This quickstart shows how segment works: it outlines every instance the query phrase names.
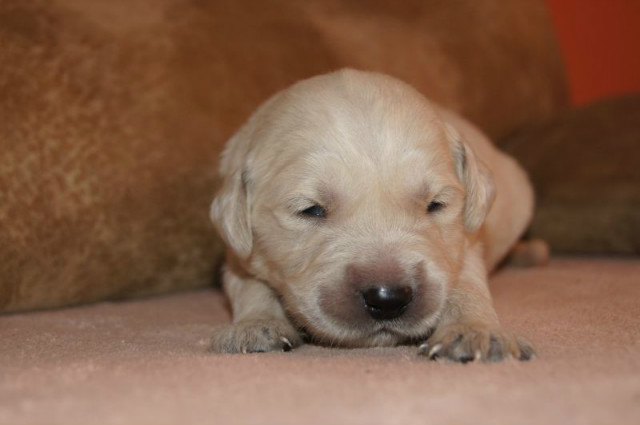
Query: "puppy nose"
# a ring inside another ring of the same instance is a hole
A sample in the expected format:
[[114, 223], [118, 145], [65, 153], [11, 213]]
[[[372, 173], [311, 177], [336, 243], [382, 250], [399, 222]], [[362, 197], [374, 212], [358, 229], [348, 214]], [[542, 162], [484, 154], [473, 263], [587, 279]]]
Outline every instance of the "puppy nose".
[[367, 289], [362, 292], [363, 296], [369, 315], [376, 320], [388, 320], [398, 317], [403, 314], [407, 306], [412, 301], [412, 289], [408, 286], [375, 286]]

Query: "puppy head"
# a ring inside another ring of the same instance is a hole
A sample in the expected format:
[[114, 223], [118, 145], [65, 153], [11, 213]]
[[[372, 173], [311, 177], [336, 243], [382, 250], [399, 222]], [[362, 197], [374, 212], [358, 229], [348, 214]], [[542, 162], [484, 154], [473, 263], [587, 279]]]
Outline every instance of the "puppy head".
[[221, 160], [222, 186], [212, 205], [211, 216], [225, 242], [251, 275], [268, 283], [279, 295], [288, 314], [316, 340], [341, 345], [388, 345], [424, 335], [435, 323], [450, 288], [460, 271], [466, 233], [477, 231], [490, 207], [493, 193], [491, 178], [455, 129], [445, 124], [428, 101], [408, 85], [384, 75], [347, 70], [304, 80], [267, 101], [229, 142]]

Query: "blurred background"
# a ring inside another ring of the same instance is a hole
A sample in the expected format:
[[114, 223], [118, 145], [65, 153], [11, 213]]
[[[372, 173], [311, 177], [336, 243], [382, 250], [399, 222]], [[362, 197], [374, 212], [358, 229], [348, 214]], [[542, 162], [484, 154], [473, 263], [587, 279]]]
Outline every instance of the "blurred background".
[[65, 306], [107, 299], [136, 297], [207, 286], [215, 280], [223, 249], [209, 220], [208, 209], [218, 184], [216, 161], [226, 141], [264, 100], [297, 80], [347, 67], [387, 73], [412, 85], [430, 99], [466, 117], [526, 168], [537, 192], [537, 208], [529, 235], [549, 242], [553, 255], [639, 255], [640, 247], [640, 2], [633, 0], [367, 0], [0, 0], [0, 301], [0, 311], [18, 311]]
[[574, 105], [579, 105], [608, 96], [640, 91], [640, 1], [633, 0], [546, 0], [561, 48], [569, 81], [571, 100]]

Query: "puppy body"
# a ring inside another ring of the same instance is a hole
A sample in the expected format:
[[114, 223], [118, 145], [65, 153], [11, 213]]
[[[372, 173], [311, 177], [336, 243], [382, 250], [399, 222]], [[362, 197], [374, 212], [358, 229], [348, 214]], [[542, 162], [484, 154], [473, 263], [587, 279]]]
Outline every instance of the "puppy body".
[[390, 345], [423, 340], [419, 353], [459, 361], [479, 359], [497, 360], [506, 357], [529, 359], [534, 351], [526, 341], [500, 328], [487, 286], [487, 271], [503, 258], [528, 225], [533, 209], [533, 194], [526, 176], [516, 162], [496, 149], [480, 132], [462, 118], [429, 102], [411, 87], [386, 75], [350, 70], [345, 70], [305, 80], [278, 94], [261, 106], [228, 144], [219, 165], [223, 183], [211, 207], [211, 217], [229, 248], [223, 283], [232, 304], [234, 323], [215, 332], [212, 349], [219, 352], [250, 352], [288, 349], [302, 343], [302, 331], [318, 343], [353, 347]]

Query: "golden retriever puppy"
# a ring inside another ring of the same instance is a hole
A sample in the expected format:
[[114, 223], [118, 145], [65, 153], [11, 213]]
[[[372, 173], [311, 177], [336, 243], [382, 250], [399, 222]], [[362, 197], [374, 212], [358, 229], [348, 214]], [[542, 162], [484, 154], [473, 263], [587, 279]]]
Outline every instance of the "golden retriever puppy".
[[530, 222], [533, 206], [532, 190], [524, 172], [513, 159], [498, 151], [478, 130], [458, 116], [431, 103], [409, 85], [385, 75], [353, 70], [343, 70], [302, 81], [266, 101], [228, 143], [220, 162], [222, 184], [211, 206], [211, 217], [228, 248], [223, 284], [233, 309], [233, 323], [215, 332], [211, 349], [216, 352], [241, 353], [289, 350], [307, 340], [333, 346], [357, 347], [420, 343], [419, 354], [463, 362], [475, 360], [528, 359], [533, 356], [532, 346], [523, 339], [504, 330], [499, 324], [487, 285], [487, 272], [506, 254]]

